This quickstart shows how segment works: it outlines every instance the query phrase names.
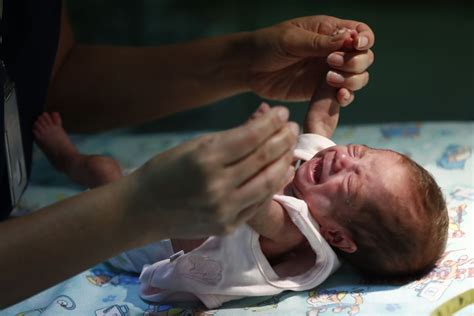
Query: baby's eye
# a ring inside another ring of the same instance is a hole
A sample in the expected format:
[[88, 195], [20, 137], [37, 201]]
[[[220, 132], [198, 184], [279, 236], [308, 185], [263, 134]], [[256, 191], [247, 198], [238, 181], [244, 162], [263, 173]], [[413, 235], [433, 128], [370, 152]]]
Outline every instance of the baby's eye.
[[354, 145], [352, 147], [352, 155], [353, 157], [357, 157], [358, 151], [357, 152], [357, 147], [358, 146]]
[[348, 198], [352, 197], [351, 196], [351, 187], [353, 176], [351, 173], [347, 178], [346, 183], [346, 193]]
[[361, 158], [361, 146], [357, 145], [358, 146], [354, 146], [354, 157]]
[[355, 175], [354, 174], [350, 174], [347, 178], [346, 183], [346, 193], [345, 204], [350, 207], [355, 207], [355, 203], [357, 196], [357, 189], [356, 187], [357, 183], [357, 179]]

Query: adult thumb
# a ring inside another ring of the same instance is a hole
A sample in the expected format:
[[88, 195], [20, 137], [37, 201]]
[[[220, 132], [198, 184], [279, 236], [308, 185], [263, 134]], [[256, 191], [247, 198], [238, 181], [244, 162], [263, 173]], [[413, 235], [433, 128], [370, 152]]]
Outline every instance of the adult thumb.
[[335, 51], [343, 49], [344, 42], [350, 38], [349, 32], [341, 33], [334, 36], [323, 35], [299, 28], [296, 28], [289, 37], [284, 48], [290, 55], [301, 57], [324, 57]]

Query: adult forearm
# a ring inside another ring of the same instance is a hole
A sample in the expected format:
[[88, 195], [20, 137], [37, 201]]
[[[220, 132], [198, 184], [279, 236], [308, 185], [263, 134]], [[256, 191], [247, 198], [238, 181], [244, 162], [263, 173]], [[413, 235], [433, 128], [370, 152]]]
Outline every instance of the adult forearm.
[[285, 108], [275, 107], [266, 113], [242, 126], [228, 131], [217, 132], [196, 138], [154, 157], [133, 173], [117, 181], [62, 201], [28, 216], [0, 223], [0, 304], [0, 308], [33, 294], [124, 250], [165, 238], [196, 238], [230, 232], [258, 211], [265, 200], [281, 187], [292, 156], [291, 152], [296, 140], [295, 126], [287, 122], [289, 114]]
[[89, 191], [45, 208], [27, 216], [10, 220], [0, 223], [0, 294], [0, 308], [5, 307], [53, 285], [86, 269], [126, 249], [136, 246], [145, 241], [135, 232], [133, 223], [123, 199], [127, 195], [123, 183], [118, 182], [114, 184]]
[[207, 104], [248, 90], [245, 77], [246, 61], [242, 51], [248, 49], [250, 33], [238, 33], [231, 35], [204, 39], [186, 43], [156, 47], [126, 47], [75, 45], [70, 49], [67, 57], [58, 69], [50, 85], [49, 97], [47, 101], [48, 109], [61, 112], [67, 128], [78, 131], [89, 131], [119, 127], [154, 119], [176, 112]]

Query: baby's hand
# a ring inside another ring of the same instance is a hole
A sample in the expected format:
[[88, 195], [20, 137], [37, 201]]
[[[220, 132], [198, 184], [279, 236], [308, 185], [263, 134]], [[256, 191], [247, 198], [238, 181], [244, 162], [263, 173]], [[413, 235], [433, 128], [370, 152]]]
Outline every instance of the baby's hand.
[[340, 34], [346, 33], [346, 32], [350, 33], [350, 37], [347, 38], [344, 43], [342, 49], [345, 51], [349, 51], [354, 50], [355, 40], [357, 37], [358, 33], [356, 30], [350, 29], [343, 27], [337, 29], [333, 32], [332, 36], [336, 36]]

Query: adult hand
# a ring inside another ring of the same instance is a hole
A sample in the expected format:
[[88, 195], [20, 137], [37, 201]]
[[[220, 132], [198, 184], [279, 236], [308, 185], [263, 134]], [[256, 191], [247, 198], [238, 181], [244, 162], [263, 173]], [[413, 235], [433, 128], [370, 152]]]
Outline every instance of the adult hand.
[[248, 219], [261, 208], [266, 207], [271, 197], [283, 184], [287, 171], [292, 159], [292, 150], [295, 144], [298, 128], [296, 124], [287, 122], [289, 114], [286, 108], [276, 107], [242, 126], [226, 131], [205, 135], [157, 156], [152, 159], [130, 176], [132, 196], [135, 207], [134, 219], [139, 219], [138, 225], [143, 232], [149, 232], [149, 239], [153, 240], [153, 231], [160, 231], [170, 237], [181, 238], [201, 237], [229, 232]]
[[[353, 99], [352, 92], [360, 89], [365, 86], [368, 81], [367, 68], [373, 63], [374, 55], [370, 49], [374, 43], [374, 35], [371, 29], [364, 23], [327, 16], [313, 16], [299, 18], [287, 21], [268, 28], [261, 29], [251, 33], [251, 44], [248, 50], [250, 64], [246, 76], [250, 89], [262, 97], [273, 99], [296, 101], [308, 100], [322, 80], [326, 79], [329, 84], [338, 88], [337, 97], [341, 104], [346, 105]], [[337, 32], [341, 29], [355, 30], [356, 34], [351, 40], [351, 32]], [[333, 70], [328, 74], [329, 66]], [[351, 47], [347, 47], [347, 43], [351, 43]]]

